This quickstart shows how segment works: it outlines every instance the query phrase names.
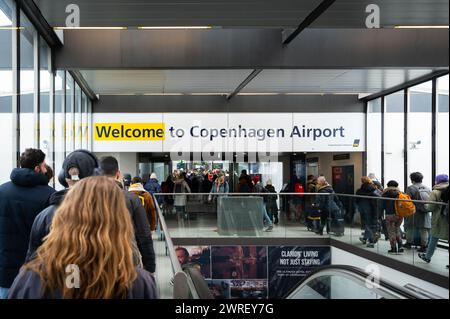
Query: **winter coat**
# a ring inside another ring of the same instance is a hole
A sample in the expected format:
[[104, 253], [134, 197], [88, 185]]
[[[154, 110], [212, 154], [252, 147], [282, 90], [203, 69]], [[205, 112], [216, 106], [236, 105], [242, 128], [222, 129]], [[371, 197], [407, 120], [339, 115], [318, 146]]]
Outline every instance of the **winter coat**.
[[[444, 215], [442, 215], [441, 210], [442, 206], [435, 204], [425, 204], [426, 209], [432, 212], [432, 221], [431, 236], [448, 241], [449, 225]], [[432, 192], [430, 196], [430, 201], [437, 202], [441, 202], [441, 191], [449, 185], [448, 183], [441, 183], [434, 186]]]
[[179, 179], [181, 180], [176, 180], [174, 183], [174, 191], [173, 189], [174, 197], [174, 206], [186, 206], [187, 200], [187, 196], [185, 195], [177, 195], [175, 194], [191, 193], [190, 187], [188, 185], [184, 179]]
[[323, 186], [319, 187], [317, 193], [322, 194], [332, 194], [330, 195], [321, 195], [316, 197], [314, 204], [321, 211], [322, 215], [327, 215], [333, 217], [339, 216], [341, 211], [342, 205], [336, 195], [334, 195], [334, 189], [328, 184]]
[[10, 177], [11, 181], [0, 186], [0, 287], [9, 288], [13, 282], [25, 260], [27, 251], [31, 227], [35, 218], [39, 212], [49, 205], [50, 195], [56, 191], [48, 185], [48, 180], [45, 175], [26, 168], [18, 168], [13, 170]]
[[365, 183], [356, 191], [356, 195], [373, 197], [374, 199], [365, 198], [361, 198], [357, 197], [355, 200], [358, 206], [361, 215], [371, 219], [377, 218], [379, 210], [379, 202], [376, 198], [381, 197], [381, 191], [373, 184]]
[[[48, 295], [44, 295], [41, 288], [42, 284], [42, 280], [38, 274], [31, 270], [21, 270], [20, 273], [15, 280], [9, 292], [8, 299], [62, 299], [61, 292], [58, 290], [53, 291]], [[137, 268], [137, 277], [131, 286], [131, 288], [128, 292], [127, 299], [157, 299], [158, 295], [154, 277], [143, 269]]]
[[152, 194], [159, 193], [161, 192], [161, 187], [159, 183], [158, 184], [158, 180], [153, 178], [154, 179], [150, 179], [144, 186], [145, 190]]
[[269, 193], [274, 193], [274, 195], [269, 195], [265, 196], [266, 198], [266, 203], [267, 211], [273, 214], [277, 213], [278, 212], [278, 208], [277, 201], [278, 196], [276, 195], [276, 191], [273, 185], [266, 185], [265, 188], [266, 192]]
[[238, 183], [239, 181], [238, 188], [238, 192], [241, 193], [250, 193], [254, 192], [253, 188], [254, 188], [253, 184], [249, 175], [241, 175], [239, 178]]
[[[381, 207], [384, 211], [386, 215], [386, 216], [391, 215], [396, 215], [395, 202], [394, 200], [382, 200], [381, 203]], [[382, 198], [383, 197], [388, 198], [392, 198], [394, 199], [398, 197], [399, 189], [395, 187], [387, 187], [383, 192]]]
[[[432, 218], [430, 212], [425, 208], [425, 204], [419, 203], [415, 203], [416, 209], [415, 214], [404, 219], [404, 225], [407, 229], [420, 228], [426, 228], [431, 229], [431, 220]], [[423, 190], [431, 194], [431, 190], [422, 184], [418, 183], [408, 187], [406, 190], [406, 194], [407, 194], [414, 200], [422, 200], [420, 194], [419, 190]]]
[[[145, 269], [154, 274], [156, 268], [155, 259], [155, 254], [151, 235], [150, 226], [147, 219], [145, 209], [140, 200], [136, 195], [124, 190], [124, 194], [127, 207], [130, 213], [134, 227], [136, 243], [142, 257], [142, 262]], [[50, 200], [50, 206], [41, 212], [35, 219], [31, 230], [29, 246], [27, 256], [27, 261], [32, 259], [37, 249], [42, 243], [45, 236], [49, 233], [52, 220], [57, 209], [63, 200], [68, 190], [64, 190], [54, 194]]]
[[[144, 206], [147, 215], [147, 219], [150, 225], [151, 232], [156, 230], [157, 216], [156, 207], [153, 198], [149, 192], [141, 190], [139, 190], [132, 188], [137, 184], [132, 184], [129, 189], [128, 191], [138, 196]], [[138, 185], [142, 187], [139, 183]]]

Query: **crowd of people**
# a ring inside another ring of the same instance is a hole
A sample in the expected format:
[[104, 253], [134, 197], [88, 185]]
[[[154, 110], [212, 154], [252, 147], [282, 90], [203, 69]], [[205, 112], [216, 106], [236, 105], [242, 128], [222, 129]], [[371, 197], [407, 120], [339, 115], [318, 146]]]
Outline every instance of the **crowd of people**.
[[78, 149], [67, 156], [57, 177], [64, 190], [56, 191], [48, 185], [53, 176], [45, 162], [46, 155], [39, 149], [28, 149], [20, 156], [20, 168], [13, 169], [10, 182], [0, 185], [0, 298], [143, 298], [158, 298], [154, 276], [155, 269], [155, 256], [151, 234], [156, 222], [154, 204], [135, 178], [129, 190], [125, 189], [118, 163], [114, 157], [97, 158], [92, 152]]

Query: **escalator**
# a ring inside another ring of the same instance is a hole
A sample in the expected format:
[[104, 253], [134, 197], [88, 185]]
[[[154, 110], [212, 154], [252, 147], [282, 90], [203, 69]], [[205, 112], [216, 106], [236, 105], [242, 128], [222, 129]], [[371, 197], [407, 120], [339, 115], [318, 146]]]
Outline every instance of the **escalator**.
[[440, 297], [433, 294], [413, 285], [400, 286], [379, 278], [374, 279], [374, 275], [366, 272], [356, 267], [340, 265], [330, 265], [318, 269], [312, 272], [286, 295], [284, 299], [441, 299]]

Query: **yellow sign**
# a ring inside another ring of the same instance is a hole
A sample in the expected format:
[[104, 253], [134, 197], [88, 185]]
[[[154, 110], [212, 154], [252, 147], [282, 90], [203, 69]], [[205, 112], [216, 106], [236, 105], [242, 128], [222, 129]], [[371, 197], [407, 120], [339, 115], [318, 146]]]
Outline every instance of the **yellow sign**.
[[94, 137], [96, 141], [161, 141], [165, 140], [165, 123], [96, 123], [95, 128]]

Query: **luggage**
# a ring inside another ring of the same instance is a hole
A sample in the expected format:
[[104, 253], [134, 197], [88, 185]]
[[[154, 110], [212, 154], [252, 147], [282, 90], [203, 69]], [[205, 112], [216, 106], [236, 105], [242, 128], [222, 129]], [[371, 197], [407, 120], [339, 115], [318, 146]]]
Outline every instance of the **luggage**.
[[331, 234], [337, 236], [343, 236], [345, 232], [345, 222], [343, 218], [328, 218], [327, 221], [326, 230], [327, 228], [327, 234]]

